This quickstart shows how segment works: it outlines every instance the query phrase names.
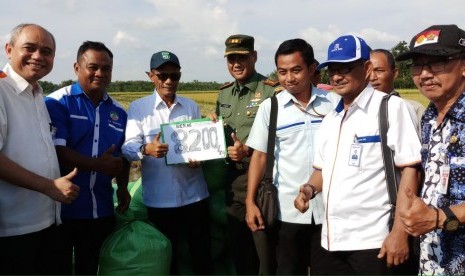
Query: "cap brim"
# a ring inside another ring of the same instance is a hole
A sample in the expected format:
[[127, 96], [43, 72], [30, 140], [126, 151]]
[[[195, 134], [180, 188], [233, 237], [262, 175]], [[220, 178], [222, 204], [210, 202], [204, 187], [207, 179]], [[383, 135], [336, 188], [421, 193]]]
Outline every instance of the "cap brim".
[[243, 55], [252, 53], [251, 51], [245, 50], [238, 50], [236, 51], [228, 51], [224, 53], [224, 55], [225, 57], [232, 54], [241, 54]]
[[170, 63], [178, 67], [179, 68], [181, 68], [180, 64], [177, 63], [173, 61], [169, 60], [162, 62], [156, 65], [151, 66], [151, 69], [157, 69], [162, 66], [166, 64]]
[[331, 63], [348, 63], [352, 62], [363, 59], [359, 57], [357, 58], [352, 58], [341, 60], [335, 60], [337, 59], [329, 60], [325, 61], [319, 64], [316, 68], [318, 70], [320, 70], [326, 67]]
[[395, 60], [398, 61], [403, 61], [411, 59], [415, 56], [418, 55], [436, 56], [441, 57], [447, 57], [460, 53], [461, 51], [457, 49], [438, 48], [436, 49], [424, 49], [418, 48], [420, 49], [415, 49], [401, 54], [396, 57]]

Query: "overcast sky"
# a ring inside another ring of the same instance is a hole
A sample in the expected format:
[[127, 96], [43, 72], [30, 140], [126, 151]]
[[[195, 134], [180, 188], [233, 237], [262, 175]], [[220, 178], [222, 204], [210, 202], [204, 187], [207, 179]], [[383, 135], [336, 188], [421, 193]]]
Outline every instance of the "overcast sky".
[[[0, 45], [5, 45], [11, 29], [18, 24], [27, 22], [40, 24], [55, 35], [57, 46], [54, 69], [44, 80], [56, 83], [76, 78], [72, 69], [78, 47], [85, 39], [104, 42], [114, 54], [113, 80], [147, 80], [144, 71], [148, 70], [150, 57], [155, 51], [166, 50], [174, 52], [180, 59], [183, 75], [181, 81], [210, 81], [225, 82], [231, 80], [223, 55], [225, 39], [230, 35], [240, 33], [255, 36], [255, 47], [258, 52], [257, 70], [266, 76], [274, 70], [274, 54], [281, 41], [294, 38], [302, 38], [308, 41], [314, 48], [316, 58], [321, 61], [325, 59], [328, 44], [339, 36], [350, 33], [363, 37], [372, 48], [391, 48], [402, 40], [409, 42], [413, 35], [433, 24], [457, 24], [461, 29], [465, 28], [464, 10], [465, 6], [463, 0], [392, 0], [388, 1], [366, 0], [183, 0], [23, 0], [11, 1], [1, 0], [0, 9]], [[4, 50], [0, 50], [0, 69], [8, 62]]]

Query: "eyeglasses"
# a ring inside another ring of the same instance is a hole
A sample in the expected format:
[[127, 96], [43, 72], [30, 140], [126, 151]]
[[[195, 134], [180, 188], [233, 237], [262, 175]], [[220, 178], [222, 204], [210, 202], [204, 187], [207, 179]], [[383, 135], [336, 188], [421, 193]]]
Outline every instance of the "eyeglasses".
[[155, 74], [159, 80], [161, 80], [163, 82], [167, 80], [168, 78], [172, 81], [179, 81], [181, 76], [181, 73], [179, 72], [175, 72], [177, 73], [155, 73]]
[[432, 62], [418, 63], [413, 63], [408, 66], [410, 66], [411, 74], [415, 76], [419, 75], [423, 72], [424, 66], [428, 66], [432, 73], [439, 73], [443, 71], [444, 71], [445, 65], [451, 60], [463, 58], [463, 56], [456, 56], [454, 57], [448, 57], [445, 59], [440, 60]]
[[331, 77], [337, 74], [342, 75], [348, 74], [349, 73], [354, 69], [359, 66], [365, 63], [364, 59], [363, 61], [350, 64], [336, 69], [337, 68], [332, 68], [328, 67], [327, 73], [329, 74], [327, 75]]

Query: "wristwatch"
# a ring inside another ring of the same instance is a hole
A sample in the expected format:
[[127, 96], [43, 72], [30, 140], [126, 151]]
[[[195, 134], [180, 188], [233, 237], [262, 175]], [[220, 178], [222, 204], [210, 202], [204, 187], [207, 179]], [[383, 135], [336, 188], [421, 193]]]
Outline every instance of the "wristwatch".
[[450, 208], [446, 206], [440, 209], [445, 213], [446, 217], [445, 222], [444, 220], [443, 228], [445, 231], [452, 232], [457, 230], [460, 224], [459, 220], [457, 218]]
[[147, 155], [146, 152], [146, 144], [142, 144], [139, 149], [139, 152], [143, 155], [141, 156], [145, 156]]

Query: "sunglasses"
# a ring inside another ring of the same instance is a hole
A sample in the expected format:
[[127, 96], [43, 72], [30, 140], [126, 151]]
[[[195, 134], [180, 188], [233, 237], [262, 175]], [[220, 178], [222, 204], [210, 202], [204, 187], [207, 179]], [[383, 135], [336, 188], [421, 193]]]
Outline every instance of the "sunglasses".
[[181, 73], [179, 72], [175, 72], [177, 73], [155, 73], [155, 74], [159, 80], [163, 81], [163, 82], [167, 80], [168, 78], [172, 81], [179, 81], [181, 77]]
[[341, 75], [345, 75], [349, 73], [354, 69], [359, 66], [365, 63], [364, 59], [363, 61], [350, 64], [341, 67], [336, 69], [337, 68], [330, 68], [328, 65], [328, 71], [327, 69], [328, 76], [332, 77], [333, 76], [337, 74]]

